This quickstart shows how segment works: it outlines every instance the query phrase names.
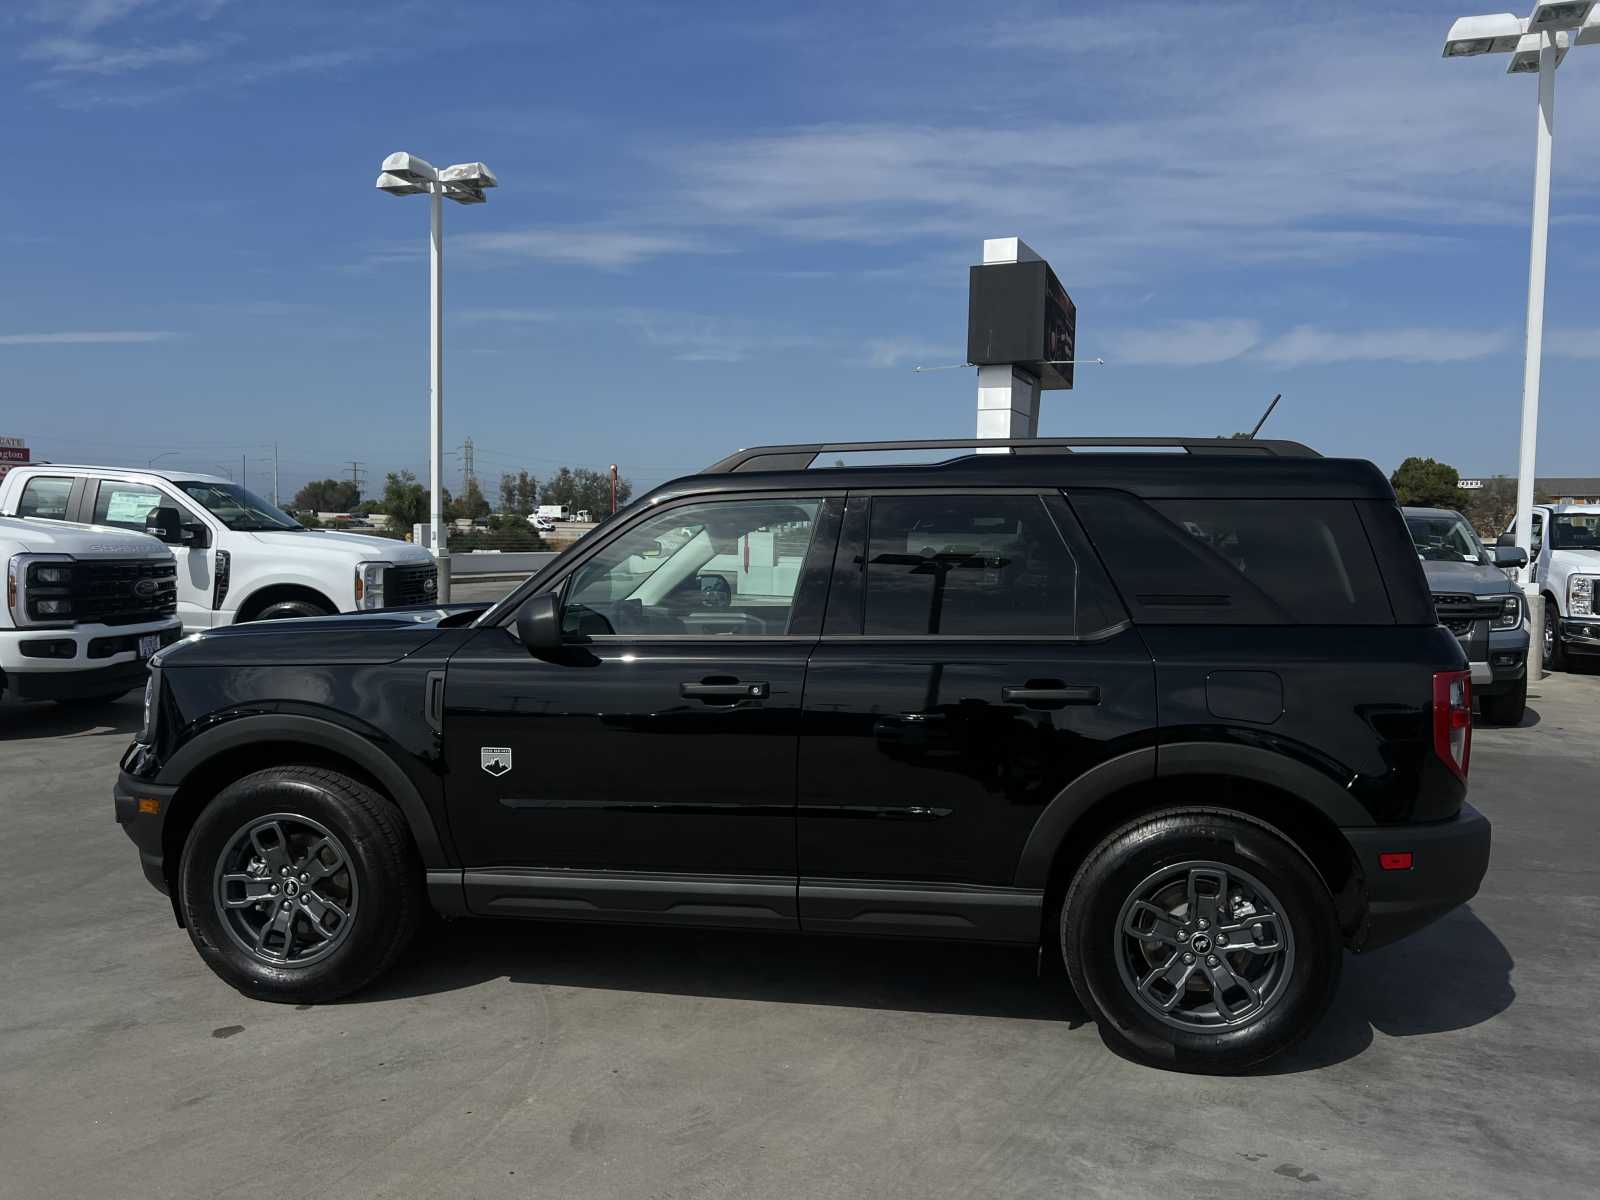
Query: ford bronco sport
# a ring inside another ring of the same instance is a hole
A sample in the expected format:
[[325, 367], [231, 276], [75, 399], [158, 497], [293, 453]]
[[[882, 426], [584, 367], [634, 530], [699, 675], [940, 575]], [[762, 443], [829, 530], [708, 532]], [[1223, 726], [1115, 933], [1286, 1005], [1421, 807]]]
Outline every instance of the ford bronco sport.
[[[158, 655], [140, 730], [114, 789], [116, 814], [205, 961], [244, 994], [273, 1001], [326, 1002], [368, 985], [394, 964], [428, 904], [441, 913], [988, 941], [1031, 946], [1065, 974], [1116, 1050], [1145, 1062], [1190, 1070], [1239, 1071], [1287, 1048], [1314, 1026], [1331, 1001], [1345, 952], [1386, 945], [1472, 897], [1488, 864], [1490, 826], [1465, 800], [1471, 740], [1470, 671], [1458, 639], [1440, 623], [1390, 484], [1370, 462], [1322, 458], [1292, 442], [1134, 439], [1135, 452], [1101, 453], [1108, 438], [784, 446], [752, 449], [655, 490], [492, 605], [415, 608], [231, 628], [194, 637]], [[937, 464], [811, 468], [819, 454], [946, 448], [969, 451]]]

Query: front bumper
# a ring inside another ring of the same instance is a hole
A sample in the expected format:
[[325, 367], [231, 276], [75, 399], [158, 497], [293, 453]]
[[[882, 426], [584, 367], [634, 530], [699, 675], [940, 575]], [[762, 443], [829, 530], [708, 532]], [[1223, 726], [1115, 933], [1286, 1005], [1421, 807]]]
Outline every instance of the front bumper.
[[1559, 624], [1560, 636], [1564, 646], [1570, 650], [1582, 653], [1600, 653], [1600, 617], [1561, 617]]
[[[20, 700], [72, 700], [142, 687], [148, 671], [148, 660], [137, 655], [140, 638], [155, 634], [161, 647], [175, 643], [182, 635], [181, 623], [175, 616], [156, 625], [123, 627], [87, 623], [67, 628], [7, 629], [0, 639], [0, 667], [8, 695]], [[44, 657], [24, 653], [25, 649], [47, 644], [71, 643], [71, 655]]]
[[[1417, 931], [1474, 897], [1488, 868], [1491, 839], [1490, 821], [1469, 804], [1463, 803], [1459, 814], [1450, 820], [1414, 825], [1346, 829], [1342, 831], [1355, 852], [1365, 881], [1366, 911], [1362, 923], [1349, 940], [1350, 948], [1358, 951], [1379, 948]], [[1407, 870], [1384, 870], [1379, 863], [1380, 854], [1411, 852], [1413, 865]]]
[[163, 833], [165, 820], [177, 788], [149, 783], [129, 774], [125, 770], [120, 772], [113, 790], [115, 818], [138, 849], [142, 869], [148, 881], [165, 895], [169, 890], [165, 869]]

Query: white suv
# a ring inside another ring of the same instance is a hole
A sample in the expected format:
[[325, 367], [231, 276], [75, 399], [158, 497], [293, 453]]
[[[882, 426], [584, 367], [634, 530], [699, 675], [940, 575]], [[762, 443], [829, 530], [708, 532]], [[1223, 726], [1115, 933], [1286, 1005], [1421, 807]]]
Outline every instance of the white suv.
[[[1564, 670], [1572, 656], [1582, 656], [1591, 661], [1600, 653], [1600, 505], [1556, 504], [1533, 507], [1532, 542], [1533, 576], [1545, 598], [1544, 661], [1549, 669]], [[1504, 545], [1512, 533], [1500, 538]]]
[[176, 608], [173, 556], [155, 539], [142, 534], [63, 523], [57, 520], [0, 518], [0, 568], [5, 574], [6, 600], [0, 607], [0, 692], [11, 699], [93, 703], [108, 701], [146, 682], [148, 659], [161, 647], [177, 641], [181, 634]]
[[185, 472], [36, 464], [12, 469], [0, 483], [0, 515], [22, 513], [151, 533], [168, 545], [177, 561], [177, 607], [184, 629], [192, 632], [246, 621], [306, 616], [434, 602], [436, 594], [436, 566], [425, 548], [382, 537], [308, 530], [275, 506], [224, 478]]

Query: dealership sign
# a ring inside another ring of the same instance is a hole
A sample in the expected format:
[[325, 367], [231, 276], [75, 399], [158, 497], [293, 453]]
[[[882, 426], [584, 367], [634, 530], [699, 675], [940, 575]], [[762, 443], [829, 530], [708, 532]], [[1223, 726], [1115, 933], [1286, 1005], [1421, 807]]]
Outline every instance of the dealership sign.
[[0, 477], [4, 476], [11, 466], [29, 463], [31, 459], [30, 452], [22, 438], [0, 436]]

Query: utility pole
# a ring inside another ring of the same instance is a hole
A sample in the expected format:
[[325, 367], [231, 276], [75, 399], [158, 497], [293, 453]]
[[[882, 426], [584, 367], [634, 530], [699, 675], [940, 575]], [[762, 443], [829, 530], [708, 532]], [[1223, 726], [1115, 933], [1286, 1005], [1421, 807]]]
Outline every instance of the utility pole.
[[278, 444], [275, 440], [273, 444], [274, 453], [273, 460], [273, 501], [274, 507], [279, 507], [279, 471]]
[[242, 490], [247, 487], [246, 455], [241, 453], [241, 466], [240, 485]]
[[613, 463], [609, 467], [611, 490], [611, 513], [615, 515], [617, 507], [618, 465]]
[[362, 493], [364, 466], [360, 461], [352, 460], [350, 464], [352, 485], [359, 499]]
[[464, 476], [463, 481], [463, 494], [475, 479], [474, 464], [474, 447], [473, 440], [469, 435], [465, 440], [462, 448]]

